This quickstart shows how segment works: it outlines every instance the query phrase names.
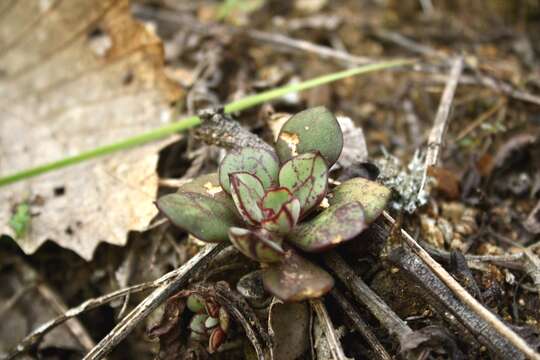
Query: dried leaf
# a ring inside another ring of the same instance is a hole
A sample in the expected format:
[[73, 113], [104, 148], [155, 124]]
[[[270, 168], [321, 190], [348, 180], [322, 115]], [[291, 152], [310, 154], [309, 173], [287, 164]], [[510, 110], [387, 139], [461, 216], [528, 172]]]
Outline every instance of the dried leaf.
[[364, 211], [362, 205], [358, 202], [351, 202], [343, 204], [330, 206], [311, 220], [304, 222], [298, 226], [288, 238], [290, 242], [299, 247], [304, 251], [313, 252], [323, 251], [338, 245], [353, 238], [368, 227], [364, 219]]
[[324, 270], [318, 266], [300, 256], [292, 251], [287, 251], [282, 262], [271, 265], [269, 268], [263, 270], [263, 283], [266, 290], [283, 301], [288, 302], [296, 302], [319, 297], [325, 294], [332, 289], [334, 282], [333, 278]]
[[[0, 42], [3, 46], [0, 82], [0, 106], [3, 116], [0, 126], [0, 174], [7, 174], [81, 152], [156, 127], [171, 118], [170, 102], [179, 99], [180, 91], [163, 73], [163, 50], [160, 40], [140, 23], [131, 18], [128, 1], [95, 0], [76, 0], [59, 2], [17, 1], [5, 11], [0, 24]], [[18, 243], [26, 253], [32, 253], [48, 238], [89, 260], [99, 242], [104, 241], [118, 245], [125, 244], [127, 231], [144, 229], [157, 211], [152, 203], [157, 189], [157, 175], [155, 171], [158, 145], [151, 145], [105, 159], [45, 175], [39, 178], [2, 189], [0, 214], [1, 232], [14, 236], [7, 224], [17, 204], [29, 202], [32, 216], [28, 232]], [[94, 46], [99, 40], [106, 46], [101, 48]]]

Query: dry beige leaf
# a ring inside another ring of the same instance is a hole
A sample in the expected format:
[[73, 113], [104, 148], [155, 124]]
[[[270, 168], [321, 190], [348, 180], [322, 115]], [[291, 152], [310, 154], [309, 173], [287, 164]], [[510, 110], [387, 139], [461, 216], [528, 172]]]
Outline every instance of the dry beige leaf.
[[[172, 118], [170, 103], [181, 96], [181, 90], [163, 74], [163, 47], [158, 37], [131, 17], [127, 0], [28, 0], [4, 2], [0, 6], [0, 173], [4, 175], [33, 166], [79, 153], [156, 127]], [[7, 224], [17, 204], [29, 201], [32, 215], [29, 230], [24, 238], [16, 240], [26, 253], [32, 253], [47, 239], [76, 252], [86, 259], [90, 259], [98, 243], [103, 241], [119, 245], [125, 244], [127, 231], [143, 229], [156, 213], [153, 203], [157, 188], [157, 145], [154, 144], [73, 167], [0, 189], [0, 232], [14, 235]]]

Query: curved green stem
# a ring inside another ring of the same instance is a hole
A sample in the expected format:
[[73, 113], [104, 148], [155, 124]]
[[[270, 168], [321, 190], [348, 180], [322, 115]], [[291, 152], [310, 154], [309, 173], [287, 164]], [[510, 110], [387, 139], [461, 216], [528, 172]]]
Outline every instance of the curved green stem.
[[[201, 120], [196, 116], [191, 116], [181, 120], [135, 136], [127, 138], [118, 142], [101, 146], [79, 154], [10, 174], [0, 178], [0, 187], [49, 172], [80, 163], [87, 160], [111, 154], [118, 151], [131, 148], [164, 138], [171, 135], [194, 127], [200, 124]], [[280, 97], [292, 92], [298, 92], [349, 77], [365, 73], [412, 64], [413, 60], [396, 60], [371, 64], [318, 77], [300, 83], [288, 85], [244, 98], [225, 105], [225, 112], [229, 113], [243, 110]]]

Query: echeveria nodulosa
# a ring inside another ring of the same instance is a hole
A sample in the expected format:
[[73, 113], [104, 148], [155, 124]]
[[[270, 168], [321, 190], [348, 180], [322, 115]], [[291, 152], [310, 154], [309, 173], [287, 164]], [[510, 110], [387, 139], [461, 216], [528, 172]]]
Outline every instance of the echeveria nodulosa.
[[[294, 248], [309, 252], [322, 251], [354, 238], [379, 216], [389, 199], [390, 191], [383, 186], [369, 180], [358, 178], [349, 180], [336, 187], [327, 194], [329, 169], [337, 160], [342, 150], [343, 140], [341, 130], [333, 114], [323, 107], [301, 111], [289, 119], [282, 128], [276, 144], [276, 153], [259, 148], [245, 148], [229, 152], [223, 159], [219, 168], [219, 174], [207, 175], [182, 186], [176, 194], [166, 195], [158, 200], [158, 206], [173, 223], [205, 241], [222, 241], [228, 238], [239, 251], [251, 259], [267, 264], [262, 270], [262, 278], [265, 288], [274, 295], [285, 301], [298, 301], [323, 295], [333, 287], [333, 279], [326, 271], [301, 256]], [[327, 207], [318, 207], [325, 196], [329, 196]], [[287, 246], [285, 240], [295, 247]]]

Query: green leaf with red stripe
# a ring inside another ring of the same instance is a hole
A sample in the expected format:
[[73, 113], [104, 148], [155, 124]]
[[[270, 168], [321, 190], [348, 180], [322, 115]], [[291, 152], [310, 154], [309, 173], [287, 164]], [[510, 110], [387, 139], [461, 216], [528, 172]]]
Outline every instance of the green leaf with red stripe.
[[230, 175], [233, 173], [244, 172], [254, 175], [260, 180], [265, 190], [276, 183], [279, 170], [279, 162], [276, 154], [267, 150], [259, 148], [246, 147], [239, 150], [231, 151], [222, 160], [219, 167], [219, 178], [221, 185], [226, 192], [231, 193]]
[[298, 198], [294, 197], [288, 189], [284, 188], [277, 188], [268, 191], [262, 199], [262, 207], [264, 215], [264, 219], [261, 223], [261, 226], [267, 230], [281, 234], [287, 234], [293, 229], [299, 219], [301, 207]]
[[229, 230], [229, 237], [233, 245], [246, 256], [256, 261], [268, 263], [276, 262], [282, 259], [284, 252], [281, 246], [281, 239], [275, 235], [263, 229], [252, 230], [236, 227], [231, 227]]
[[260, 203], [265, 193], [262, 182], [255, 176], [249, 173], [243, 172], [230, 174], [231, 191], [234, 202], [238, 211], [246, 222], [252, 225], [258, 224], [262, 221], [264, 216]]
[[293, 195], [298, 198], [300, 202], [302, 215], [306, 213], [323, 199], [327, 191], [328, 173], [327, 165], [323, 157], [318, 153], [306, 153], [293, 158], [285, 163], [280, 169], [278, 178], [280, 186], [284, 187], [290, 190]]

